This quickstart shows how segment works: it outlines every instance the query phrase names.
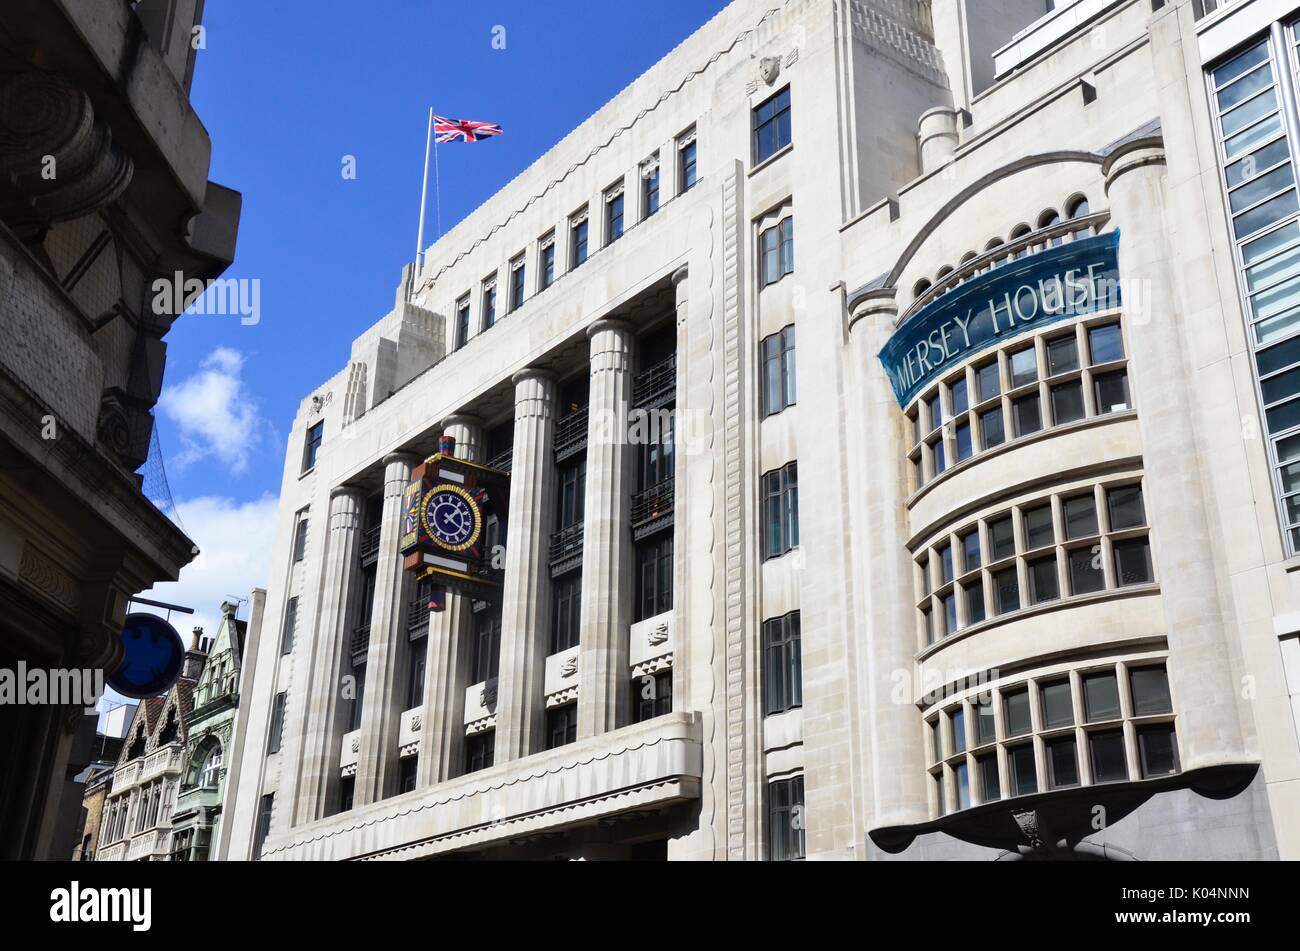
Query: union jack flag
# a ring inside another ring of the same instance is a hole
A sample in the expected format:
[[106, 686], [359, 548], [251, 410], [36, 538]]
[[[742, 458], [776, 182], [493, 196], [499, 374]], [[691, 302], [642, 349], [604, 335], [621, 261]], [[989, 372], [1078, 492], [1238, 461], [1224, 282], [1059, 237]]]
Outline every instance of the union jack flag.
[[503, 131], [498, 124], [465, 120], [456, 120], [434, 115], [435, 124], [436, 142], [443, 143], [459, 140], [472, 143], [480, 139], [501, 135]]

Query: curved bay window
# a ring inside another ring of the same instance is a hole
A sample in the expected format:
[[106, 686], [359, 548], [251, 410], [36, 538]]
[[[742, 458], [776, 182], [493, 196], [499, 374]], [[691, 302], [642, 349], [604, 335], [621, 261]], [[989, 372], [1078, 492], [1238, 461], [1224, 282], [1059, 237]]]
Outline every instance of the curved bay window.
[[762, 626], [763, 644], [763, 687], [765, 715], [777, 714], [802, 706], [802, 672], [800, 615], [798, 611], [765, 621]]
[[223, 750], [218, 743], [210, 749], [203, 760], [198, 774], [197, 781], [198, 786], [205, 788], [215, 788], [219, 783], [223, 759]]

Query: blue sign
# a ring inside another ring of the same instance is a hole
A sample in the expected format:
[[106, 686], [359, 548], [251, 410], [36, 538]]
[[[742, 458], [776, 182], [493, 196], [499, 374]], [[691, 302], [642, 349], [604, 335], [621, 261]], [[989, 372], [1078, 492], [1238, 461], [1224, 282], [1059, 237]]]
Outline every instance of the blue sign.
[[120, 636], [125, 649], [125, 655], [120, 667], [105, 681], [114, 691], [133, 699], [145, 699], [163, 694], [175, 683], [181, 671], [185, 650], [181, 637], [166, 620], [153, 614], [135, 613], [126, 616]]
[[1119, 231], [1075, 240], [1015, 261], [1006, 262], [936, 298], [905, 322], [878, 354], [901, 406], [905, 407], [924, 388], [959, 362], [1017, 335], [1063, 320], [1117, 307], [1121, 303], [1118, 264]]

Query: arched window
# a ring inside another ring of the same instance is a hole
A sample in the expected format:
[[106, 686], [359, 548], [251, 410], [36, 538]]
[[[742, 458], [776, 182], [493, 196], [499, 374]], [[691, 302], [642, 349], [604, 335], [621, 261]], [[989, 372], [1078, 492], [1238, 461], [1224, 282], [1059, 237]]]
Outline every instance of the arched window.
[[143, 757], [145, 753], [145, 745], [144, 730], [142, 726], [138, 731], [135, 739], [129, 748], [127, 759], [131, 760]]
[[202, 787], [214, 787], [218, 785], [223, 756], [222, 748], [218, 745], [214, 745], [209, 751], [203, 762], [199, 776], [198, 785]]
[[1060, 223], [1061, 219], [1059, 213], [1054, 209], [1049, 209], [1040, 216], [1038, 224], [1039, 229], [1048, 228]]
[[917, 283], [913, 289], [914, 299], [919, 298], [929, 290], [932, 286], [930, 280], [923, 279]]
[[1090, 206], [1087, 197], [1080, 195], [1071, 199], [1067, 206], [1067, 215], [1069, 219], [1074, 219], [1084, 217], [1090, 214]]
[[175, 742], [178, 730], [175, 708], [173, 707], [169, 712], [159, 737], [159, 745], [162, 746]]

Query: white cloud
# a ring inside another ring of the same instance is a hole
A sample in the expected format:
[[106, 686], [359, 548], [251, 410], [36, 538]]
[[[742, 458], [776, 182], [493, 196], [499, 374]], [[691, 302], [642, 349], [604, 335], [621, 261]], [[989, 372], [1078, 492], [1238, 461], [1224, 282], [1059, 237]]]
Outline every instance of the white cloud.
[[170, 461], [181, 469], [201, 460], [212, 458], [227, 466], [233, 474], [243, 474], [248, 468], [251, 454], [260, 443], [268, 427], [241, 376], [245, 358], [239, 351], [226, 347], [218, 347], [201, 362], [199, 371], [174, 386], [165, 387], [158, 403], [159, 409], [179, 427], [181, 450]]
[[[194, 616], [172, 613], [171, 622], [189, 647], [191, 628], [201, 625], [208, 636], [215, 635], [220, 619], [220, 606], [225, 599], [248, 598], [253, 587], [266, 587], [278, 505], [276, 497], [267, 494], [258, 499], [243, 502], [221, 497], [201, 497], [177, 502], [177, 510], [187, 533], [200, 549], [200, 555], [181, 571], [179, 581], [157, 585], [140, 596], [195, 609]], [[248, 620], [248, 606], [243, 604], [237, 616]]]

